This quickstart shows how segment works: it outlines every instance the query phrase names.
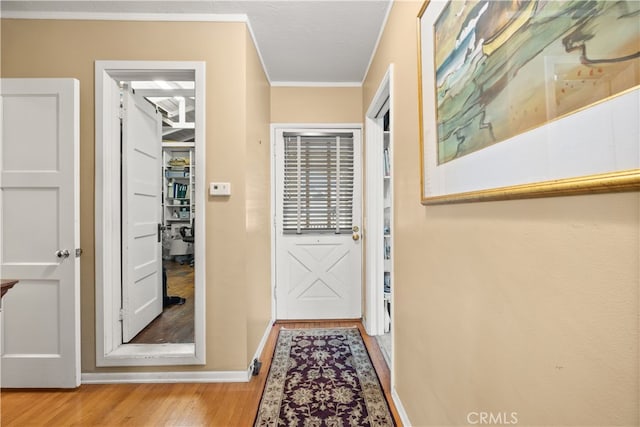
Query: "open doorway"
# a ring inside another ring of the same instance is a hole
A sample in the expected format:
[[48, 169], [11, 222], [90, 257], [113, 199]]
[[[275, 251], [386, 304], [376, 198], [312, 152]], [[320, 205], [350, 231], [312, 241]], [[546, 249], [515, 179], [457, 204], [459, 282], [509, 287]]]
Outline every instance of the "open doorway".
[[367, 233], [366, 246], [366, 311], [364, 324], [368, 334], [376, 336], [386, 361], [391, 368], [393, 361], [393, 293], [394, 285], [393, 262], [393, 233], [394, 229], [393, 210], [393, 94], [392, 86], [393, 76], [393, 65], [390, 65], [367, 111], [365, 128], [366, 134], [366, 218], [365, 225]]
[[[97, 61], [96, 66], [96, 335], [96, 366], [118, 366], [204, 364], [204, 262], [204, 245], [203, 241], [204, 223], [204, 63], [194, 62]], [[138, 103], [128, 109], [148, 110], [146, 122], [133, 131], [127, 129], [134, 124], [128, 112], [119, 110], [121, 105], [126, 105], [127, 97], [136, 98]], [[132, 316], [153, 306], [153, 313], [130, 328], [125, 327]], [[140, 141], [145, 132], [151, 135], [146, 148], [129, 147], [127, 140], [143, 145]], [[137, 280], [149, 283], [142, 292], [136, 288]], [[158, 137], [153, 136], [157, 121]], [[148, 171], [141, 175], [141, 166]], [[139, 245], [146, 238], [147, 246]], [[157, 249], [157, 256], [148, 255]]]
[[[141, 344], [194, 343], [194, 297], [195, 259], [193, 247], [195, 240], [194, 228], [196, 207], [195, 186], [195, 81], [136, 80], [127, 82], [121, 80], [120, 85], [124, 100], [132, 95], [155, 111], [155, 119], [161, 123], [155, 143], [160, 145], [159, 165], [152, 171], [154, 182], [160, 186], [160, 214], [159, 242], [153, 242], [161, 247], [161, 274], [158, 278], [158, 296], [162, 301], [152, 319], [143, 322], [129, 338], [123, 331], [123, 342]], [[121, 116], [122, 137], [123, 147], [132, 118], [129, 109], [123, 109]], [[123, 310], [123, 325], [128, 325], [127, 316], [136, 316], [128, 310]], [[123, 308], [125, 294], [127, 283], [123, 282]], [[123, 250], [123, 265], [128, 264]], [[126, 152], [122, 149], [123, 159]]]

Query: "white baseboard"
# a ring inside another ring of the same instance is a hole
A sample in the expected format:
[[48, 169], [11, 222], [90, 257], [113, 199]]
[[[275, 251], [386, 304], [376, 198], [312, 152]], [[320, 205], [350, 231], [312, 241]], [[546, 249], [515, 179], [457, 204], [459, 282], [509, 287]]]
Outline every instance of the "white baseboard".
[[[250, 381], [252, 374], [252, 365], [251, 363], [247, 371], [183, 371], [149, 372], [81, 373], [81, 384], [104, 384], [127, 383], [212, 383], [235, 382], [246, 382]], [[252, 359], [258, 358], [259, 359], [265, 346], [274, 323], [272, 319], [268, 324]]]
[[403, 406], [400, 398], [394, 386], [391, 391], [392, 399], [394, 403], [403, 425], [408, 427], [412, 425], [406, 412]]
[[183, 371], [179, 372], [130, 372], [108, 373], [81, 373], [81, 384], [104, 384], [127, 383], [212, 383], [235, 382], [249, 382], [250, 376], [246, 371]]
[[271, 319], [267, 326], [260, 342], [256, 351], [254, 355], [254, 358], [258, 358], [259, 359], [263, 351], [270, 334], [272, 329], [273, 325], [275, 321]]

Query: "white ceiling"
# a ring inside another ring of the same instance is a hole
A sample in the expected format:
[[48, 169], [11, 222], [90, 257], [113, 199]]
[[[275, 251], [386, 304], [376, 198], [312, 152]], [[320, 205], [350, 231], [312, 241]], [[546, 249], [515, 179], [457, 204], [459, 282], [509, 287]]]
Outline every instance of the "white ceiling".
[[202, 18], [208, 15], [232, 15], [230, 19], [242, 19], [245, 15], [251, 28], [269, 79], [273, 85], [300, 85], [322, 83], [341, 85], [360, 84], [364, 78], [391, 4], [392, 0], [275, 0], [249, 1], [237, 0], [191, 1], [187, 0], [99, 1], [90, 0], [56, 1], [2, 0], [0, 4], [3, 17], [63, 17], [70, 18], [103, 15], [108, 19], [127, 19], [127, 14], [160, 14], [177, 20]]

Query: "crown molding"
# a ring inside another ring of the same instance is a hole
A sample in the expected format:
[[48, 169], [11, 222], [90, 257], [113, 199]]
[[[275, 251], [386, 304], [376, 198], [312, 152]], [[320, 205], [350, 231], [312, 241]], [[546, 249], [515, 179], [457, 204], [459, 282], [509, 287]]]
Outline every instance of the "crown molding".
[[248, 18], [246, 14], [182, 13], [143, 13], [81, 12], [65, 11], [67, 12], [51, 11], [2, 11], [2, 19], [30, 19], [53, 20], [95, 20], [118, 21], [164, 21], [191, 22], [241, 22], [248, 23]]
[[274, 82], [270, 82], [272, 87], [361, 87], [363, 82], [311, 82], [289, 81], [278, 81]]

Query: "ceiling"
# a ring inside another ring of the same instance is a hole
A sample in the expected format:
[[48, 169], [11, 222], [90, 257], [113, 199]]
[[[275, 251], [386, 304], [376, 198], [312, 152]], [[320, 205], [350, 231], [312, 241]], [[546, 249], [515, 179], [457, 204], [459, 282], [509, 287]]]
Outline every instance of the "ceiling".
[[186, 0], [170, 1], [166, 0], [120, 1], [95, 1], [91, 0], [57, 1], [2, 0], [0, 6], [3, 17], [63, 17], [67, 18], [103, 15], [107, 19], [127, 19], [127, 13], [131, 18], [135, 14], [162, 14], [175, 20], [195, 20], [211, 18], [215, 15], [229, 15], [230, 20], [247, 20], [254, 36], [258, 49], [270, 82], [274, 85], [312, 85], [316, 84], [359, 85], [363, 80], [387, 16], [392, 0], [276, 0], [248, 1], [228, 0], [190, 1]]
[[135, 93], [145, 98], [156, 107], [162, 118], [162, 141], [194, 142], [195, 134], [195, 84], [194, 80], [188, 81], [138, 80], [125, 83], [131, 86]]

